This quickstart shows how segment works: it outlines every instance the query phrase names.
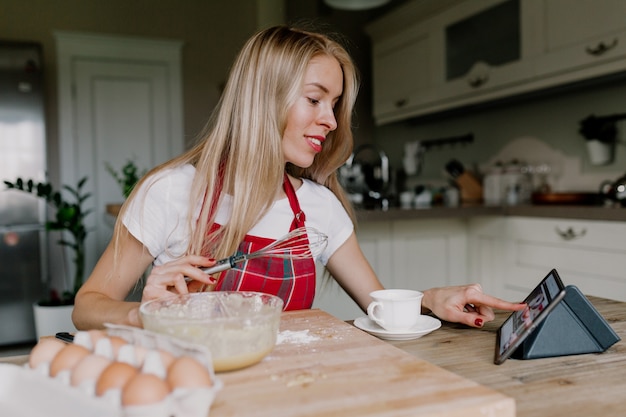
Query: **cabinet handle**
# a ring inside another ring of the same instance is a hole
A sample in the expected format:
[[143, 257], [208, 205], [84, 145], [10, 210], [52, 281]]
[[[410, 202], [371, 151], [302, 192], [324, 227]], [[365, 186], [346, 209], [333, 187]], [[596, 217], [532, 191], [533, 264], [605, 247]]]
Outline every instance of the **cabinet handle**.
[[399, 99], [394, 103], [397, 108], [403, 107], [407, 104], [408, 100], [406, 99]]
[[483, 76], [478, 76], [473, 78], [469, 78], [467, 81], [469, 85], [473, 88], [477, 88], [485, 84], [489, 79], [488, 75], [481, 75]]
[[575, 232], [572, 227], [568, 228], [567, 230], [563, 231], [556, 227], [555, 229], [557, 234], [564, 240], [569, 241], [583, 237], [586, 233], [586, 229], [581, 229], [579, 233]]
[[594, 56], [599, 56], [614, 48], [618, 45], [618, 38], [614, 38], [611, 43], [600, 42], [594, 47], [587, 47], [586, 50], [587, 53]]

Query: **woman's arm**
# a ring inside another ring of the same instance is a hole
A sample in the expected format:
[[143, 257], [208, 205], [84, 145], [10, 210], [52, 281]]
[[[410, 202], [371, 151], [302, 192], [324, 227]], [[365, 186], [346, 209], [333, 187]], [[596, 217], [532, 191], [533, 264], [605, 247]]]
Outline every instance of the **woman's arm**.
[[[72, 317], [77, 329], [85, 329], [102, 328], [104, 323], [113, 323], [140, 326], [139, 307], [140, 303], [124, 301], [130, 291], [137, 283], [145, 271], [154, 259], [143, 245], [123, 227], [119, 239], [113, 237], [88, 279], [78, 292]], [[211, 284], [211, 278], [201, 271], [198, 266], [206, 267], [213, 265], [214, 261], [201, 256], [186, 256], [177, 260], [153, 268], [143, 290], [142, 302], [176, 293], [188, 293], [185, 277], [189, 277], [206, 284]], [[120, 245], [117, 259], [114, 258], [116, 241]]]
[[72, 318], [77, 329], [86, 329], [101, 328], [105, 322], [133, 325], [140, 325], [138, 312], [139, 302], [125, 302], [124, 299], [151, 263], [153, 259], [143, 245], [124, 229], [117, 241], [120, 246], [117, 260], [114, 259], [116, 237], [112, 238], [88, 279], [83, 285], [77, 294]]
[[337, 282], [360, 307], [365, 312], [369, 304], [372, 300], [368, 294], [375, 290], [384, 289], [369, 263], [362, 252], [357, 240], [355, 233], [353, 232], [343, 245], [339, 247], [329, 259], [326, 267]]

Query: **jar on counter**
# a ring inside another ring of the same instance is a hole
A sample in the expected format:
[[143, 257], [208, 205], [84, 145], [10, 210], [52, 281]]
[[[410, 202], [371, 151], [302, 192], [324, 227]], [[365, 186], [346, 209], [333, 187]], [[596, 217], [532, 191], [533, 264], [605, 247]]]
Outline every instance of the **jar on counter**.
[[498, 206], [503, 204], [504, 197], [502, 183], [502, 177], [504, 170], [503, 164], [501, 162], [497, 162], [486, 172], [483, 178], [483, 198], [485, 205], [494, 205]]
[[532, 194], [532, 178], [529, 167], [518, 160], [514, 159], [504, 166], [504, 169], [501, 180], [501, 192], [505, 197], [507, 205], [515, 205], [529, 202]]

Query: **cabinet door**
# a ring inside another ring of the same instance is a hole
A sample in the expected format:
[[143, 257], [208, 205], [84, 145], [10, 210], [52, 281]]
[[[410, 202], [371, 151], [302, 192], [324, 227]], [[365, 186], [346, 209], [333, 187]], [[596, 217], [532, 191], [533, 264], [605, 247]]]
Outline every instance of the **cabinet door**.
[[506, 251], [507, 241], [504, 233], [506, 226], [506, 217], [490, 216], [488, 217], [477, 217], [469, 219], [468, 224], [468, 275], [472, 281], [479, 282], [482, 286], [484, 292], [495, 296], [503, 296], [503, 277], [506, 273]]
[[505, 252], [505, 272], [502, 276], [500, 295], [508, 298], [525, 296], [551, 268], [556, 268], [566, 285], [576, 285], [586, 294], [626, 301], [626, 277], [623, 272], [623, 266], [626, 261], [626, 225], [615, 222], [568, 220], [558, 219], [533, 219], [512, 217], [507, 220]]
[[374, 115], [378, 122], [396, 119], [419, 103], [428, 98], [430, 94], [429, 90], [433, 85], [434, 63], [432, 40], [429, 32], [421, 27], [417, 27], [373, 46], [373, 75]]
[[541, 41], [537, 69], [540, 76], [559, 76], [565, 81], [570, 81], [603, 75], [623, 70], [624, 66], [623, 60], [626, 55], [626, 2], [622, 0], [578, 0], [574, 8], [570, 0], [544, 0], [531, 3], [535, 7], [540, 7], [534, 13], [537, 19], [529, 22], [529, 30], [535, 30]]
[[[391, 253], [392, 249], [391, 222], [386, 220], [381, 222], [363, 223], [357, 228], [357, 236], [361, 249], [382, 283], [386, 287], [391, 287], [393, 274]], [[332, 277], [324, 279], [322, 268], [318, 268], [317, 290], [313, 307], [322, 309], [343, 320], [351, 320], [364, 315], [360, 308], [336, 282]]]
[[422, 290], [434, 287], [462, 284], [467, 283], [467, 244], [466, 227], [463, 220], [453, 219], [445, 220], [418, 220], [396, 221], [393, 225], [393, 240], [392, 244], [393, 264], [392, 285], [397, 288], [404, 288]]
[[442, 99], [462, 100], [464, 96], [475, 101], [487, 92], [502, 88], [513, 83], [519, 83], [522, 79], [531, 77], [532, 73], [523, 60], [521, 9], [520, 0], [507, 0], [509, 1], [467, 2], [450, 11], [450, 21], [443, 22], [442, 34], [444, 38], [445, 79], [440, 94]]

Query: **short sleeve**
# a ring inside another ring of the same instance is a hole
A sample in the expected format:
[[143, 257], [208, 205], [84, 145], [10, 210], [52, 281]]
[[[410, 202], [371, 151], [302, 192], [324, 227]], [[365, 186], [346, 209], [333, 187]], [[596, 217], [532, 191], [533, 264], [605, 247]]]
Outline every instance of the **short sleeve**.
[[155, 264], [159, 265], [182, 256], [186, 252], [189, 240], [191, 220], [189, 216], [189, 196], [195, 170], [190, 164], [184, 166], [160, 171], [145, 181], [137, 191], [133, 199], [129, 204], [122, 221], [131, 234], [143, 244], [155, 259]]

